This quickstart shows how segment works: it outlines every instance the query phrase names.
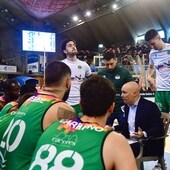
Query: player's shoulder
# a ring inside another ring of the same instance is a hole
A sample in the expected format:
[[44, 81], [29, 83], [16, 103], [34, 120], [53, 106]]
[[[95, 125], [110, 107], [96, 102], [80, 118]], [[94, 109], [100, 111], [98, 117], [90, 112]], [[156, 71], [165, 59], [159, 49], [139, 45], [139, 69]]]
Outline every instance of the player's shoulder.
[[61, 61], [61, 62], [66, 63], [67, 62], [67, 58], [66, 58], [62, 60]]
[[70, 106], [70, 105], [63, 101], [59, 101], [61, 102], [57, 102], [51, 107], [58, 108], [63, 108], [67, 109], [72, 110], [74, 111], [73, 107]]
[[117, 145], [124, 143], [128, 143], [127, 142], [126, 138], [121, 134], [113, 131], [109, 133], [106, 139], [106, 142], [110, 145], [116, 144]]
[[166, 43], [166, 47], [165, 45], [166, 50], [170, 50], [170, 43]]
[[76, 62], [86, 66], [88, 65], [89, 66], [86, 62], [79, 59], [78, 58]]

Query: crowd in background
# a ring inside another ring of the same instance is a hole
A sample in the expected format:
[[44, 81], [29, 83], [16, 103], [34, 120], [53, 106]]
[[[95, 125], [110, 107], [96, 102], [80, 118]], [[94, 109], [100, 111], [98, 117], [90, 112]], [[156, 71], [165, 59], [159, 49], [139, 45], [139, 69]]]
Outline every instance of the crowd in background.
[[[101, 53], [87, 50], [83, 50], [79, 51], [78, 57], [79, 59], [87, 62], [90, 67], [92, 72], [97, 72], [99, 68], [99, 63], [96, 63], [94, 56], [99, 56], [103, 57], [103, 53], [104, 54], [108, 52], [113, 52], [116, 56], [118, 60], [118, 65], [125, 68], [130, 71], [133, 75], [137, 75], [135, 77], [135, 81], [138, 82], [139, 82], [140, 76], [143, 76], [144, 79], [146, 75], [146, 70], [149, 63], [149, 57], [150, 47], [146, 44], [140, 44], [132, 45], [122, 44], [120, 45], [112, 45], [105, 47], [102, 48]], [[147, 89], [147, 91], [150, 91], [146, 80], [143, 80], [144, 85]], [[102, 59], [100, 61], [100, 66], [104, 66], [104, 63]], [[146, 90], [141, 90], [144, 91]]]
[[128, 70], [134, 72], [134, 65], [138, 64], [138, 58], [139, 56], [143, 63], [143, 64], [148, 65], [149, 59], [148, 54], [149, 56], [150, 49], [148, 45], [147, 44], [143, 44], [129, 45], [124, 44], [120, 45], [111, 45], [107, 47], [104, 47], [101, 53], [87, 50], [81, 50], [78, 55], [78, 58], [87, 62], [90, 66], [95, 64], [93, 63], [94, 59], [93, 57], [96, 56], [101, 55], [102, 57], [103, 53], [109, 52], [107, 51], [115, 53], [118, 59], [119, 66], [120, 65], [125, 66]]
[[[80, 60], [86, 61], [90, 67], [92, 72], [96, 72], [98, 71], [98, 67], [96, 67], [96, 63], [94, 63], [94, 56], [103, 56], [103, 54], [109, 51], [115, 53], [118, 60], [118, 65], [119, 65], [126, 68], [127, 69], [133, 74], [140, 75], [141, 73], [141, 71], [138, 65], [139, 65], [139, 61], [143, 66], [143, 64], [147, 66], [149, 61], [149, 57], [148, 56], [150, 51], [150, 47], [146, 44], [139, 44], [133, 45], [121, 44], [119, 45], [112, 45], [105, 47], [102, 48], [101, 53], [93, 51], [85, 50], [80, 50], [77, 56]], [[9, 65], [3, 59], [0, 63], [2, 65]], [[101, 65], [104, 66], [104, 64], [101, 59]], [[2, 92], [2, 88], [0, 84], [0, 92]], [[2, 76], [1, 78], [2, 82], [4, 79]]]
[[[103, 55], [103, 53], [105, 53], [109, 51], [115, 53], [118, 59], [118, 64], [121, 65], [125, 66], [128, 70], [132, 72], [134, 71], [133, 66], [136, 64], [138, 64], [137, 57], [138, 55], [141, 59], [144, 55], [144, 64], [147, 65], [148, 65], [149, 59], [148, 54], [149, 56], [150, 49], [148, 45], [146, 44], [139, 44], [133, 45], [121, 44], [119, 45], [110, 45], [106, 47], [103, 47], [101, 51], [100, 52], [94, 51], [84, 50], [80, 50], [78, 56], [79, 59], [87, 62], [90, 66], [94, 65], [94, 56]], [[8, 65], [8, 63], [3, 60], [0, 60], [0, 64], [3, 65]]]

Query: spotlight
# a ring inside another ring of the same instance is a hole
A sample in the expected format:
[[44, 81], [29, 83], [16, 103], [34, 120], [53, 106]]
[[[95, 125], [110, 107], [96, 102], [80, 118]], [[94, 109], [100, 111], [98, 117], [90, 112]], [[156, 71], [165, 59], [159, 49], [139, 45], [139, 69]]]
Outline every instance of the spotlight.
[[103, 44], [99, 44], [98, 46], [99, 48], [103, 48], [105, 46]]
[[73, 16], [73, 21], [78, 21], [78, 16]]
[[115, 4], [113, 4], [112, 8], [115, 9], [117, 8], [117, 5]]
[[91, 16], [91, 12], [89, 11], [87, 11], [85, 15], [85, 16], [89, 16], [87, 17]]

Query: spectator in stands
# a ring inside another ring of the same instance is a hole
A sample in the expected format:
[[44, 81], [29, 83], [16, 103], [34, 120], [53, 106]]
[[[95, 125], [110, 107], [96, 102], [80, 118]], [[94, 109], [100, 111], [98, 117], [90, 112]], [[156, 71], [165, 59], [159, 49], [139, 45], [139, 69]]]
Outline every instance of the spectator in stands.
[[126, 140], [122, 135], [109, 130], [105, 128], [105, 124], [108, 116], [112, 113], [114, 107], [115, 95], [115, 91], [110, 81], [100, 76], [91, 76], [90, 78], [84, 81], [81, 85], [80, 96], [81, 94], [81, 101], [80, 101], [83, 112], [83, 117], [70, 120], [65, 120], [57, 121], [46, 130], [42, 135], [38, 143], [32, 159], [32, 162], [29, 170], [38, 170], [41, 166], [41, 169], [72, 169], [76, 170], [78, 169], [97, 170], [101, 170], [105, 169], [110, 170], [112, 169], [117, 170], [137, 170], [135, 160], [132, 152]]
[[97, 72], [98, 68], [94, 65], [93, 61], [93, 57], [91, 53], [90, 55], [90, 52], [86, 52], [83, 57], [84, 57], [84, 61], [90, 66], [91, 72]]
[[[151, 101], [145, 99], [141, 97], [140, 96], [140, 90], [139, 85], [135, 82], [129, 82], [125, 84], [124, 84], [122, 88], [122, 93], [121, 95], [123, 100], [125, 104], [124, 110], [125, 114], [125, 122], [122, 133], [126, 138], [129, 138], [137, 140], [140, 138], [160, 137], [164, 135], [163, 123], [161, 119], [161, 113], [159, 109], [156, 104]], [[144, 149], [144, 154], [145, 156], [154, 155], [163, 155], [164, 148], [163, 140], [152, 140], [154, 141], [149, 141], [145, 144]], [[139, 143], [135, 143], [131, 145], [135, 156], [139, 155]], [[114, 128], [117, 129], [117, 127]]]
[[20, 86], [16, 80], [12, 79], [8, 79], [2, 82], [3, 84], [2, 83], [3, 93], [4, 93], [3, 96], [0, 97], [0, 109], [1, 111], [3, 107], [8, 103], [12, 101], [18, 100], [17, 99], [19, 95], [20, 90]]
[[[150, 30], [145, 33], [145, 40], [152, 49], [150, 52], [149, 57], [148, 76], [148, 81], [151, 87], [151, 89], [156, 90], [155, 95], [155, 101], [159, 108], [160, 108], [161, 112], [165, 112], [169, 113], [170, 111], [170, 99], [169, 101], [170, 95], [170, 44], [164, 43], [157, 31], [153, 29]], [[155, 66], [156, 73], [156, 77], [154, 78], [154, 68]]]
[[115, 108], [113, 112], [109, 117], [107, 121], [107, 125], [112, 126], [115, 119], [117, 119], [120, 126], [121, 125], [124, 123], [124, 114], [121, 108], [124, 104], [121, 98], [121, 87], [126, 83], [130, 81], [134, 81], [134, 79], [128, 70], [122, 67], [119, 67], [117, 64], [117, 60], [116, 55], [112, 52], [109, 51], [109, 52], [104, 53], [104, 60], [106, 68], [103, 68], [99, 69], [98, 74], [104, 77], [110, 79], [115, 88], [116, 92], [116, 103]]
[[76, 43], [75, 41], [71, 39], [66, 39], [62, 44], [62, 52], [66, 55], [66, 59], [62, 60], [62, 61], [70, 67], [71, 71], [71, 88], [68, 100], [67, 101], [68, 104], [72, 106], [75, 110], [77, 116], [80, 117], [82, 116], [82, 110], [81, 110], [79, 102], [80, 102], [80, 86], [84, 79], [90, 76], [91, 76], [91, 70], [89, 66], [86, 62], [82, 61], [77, 58], [77, 54], [78, 52], [76, 47]]
[[[28, 169], [35, 147], [38, 140], [41, 135], [46, 128], [51, 124], [57, 120], [60, 119], [74, 118], [75, 116], [74, 109], [64, 102], [63, 100], [66, 100], [68, 96], [71, 83], [71, 70], [67, 65], [62, 62], [55, 61], [49, 64], [48, 64], [45, 70], [45, 74], [44, 78], [45, 80], [45, 84], [42, 92], [34, 95], [25, 101], [18, 110], [13, 118], [4, 134], [0, 143], [3, 141], [4, 145], [0, 145], [1, 161], [0, 168], [10, 169], [15, 170], [24, 170]], [[5, 138], [7, 134], [8, 138]]]
[[20, 88], [20, 91], [18, 99], [15, 101], [10, 102], [5, 105], [2, 109], [0, 113], [0, 116], [2, 116], [13, 111], [17, 111], [18, 109], [24, 101], [32, 95], [36, 93], [37, 93], [37, 91], [34, 85], [30, 84], [24, 84], [26, 85], [22, 85]]

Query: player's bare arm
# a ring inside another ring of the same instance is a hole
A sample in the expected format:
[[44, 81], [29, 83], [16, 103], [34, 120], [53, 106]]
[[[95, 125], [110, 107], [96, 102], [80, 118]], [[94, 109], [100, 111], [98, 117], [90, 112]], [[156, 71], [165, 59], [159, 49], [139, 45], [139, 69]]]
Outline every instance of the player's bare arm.
[[61, 119], [71, 119], [76, 117], [76, 115], [74, 109], [66, 103], [64, 102], [61, 102], [57, 103], [51, 106], [46, 113], [43, 120], [43, 128], [44, 130], [50, 125], [54, 122]]
[[75, 117], [75, 113], [74, 110], [70, 109], [71, 108], [67, 108], [61, 107], [59, 106], [57, 111], [57, 115], [58, 119], [71, 119]]
[[148, 72], [148, 78], [147, 79], [150, 87], [152, 91], [155, 91], [156, 89], [156, 82], [154, 78], [153, 79], [154, 71], [154, 65], [149, 65], [147, 72]]
[[111, 132], [107, 137], [104, 143], [103, 153], [104, 157], [105, 168], [108, 170], [113, 170], [111, 169], [120, 170], [137, 170], [137, 168], [135, 158], [131, 149], [127, 141], [124, 136], [115, 132]]

